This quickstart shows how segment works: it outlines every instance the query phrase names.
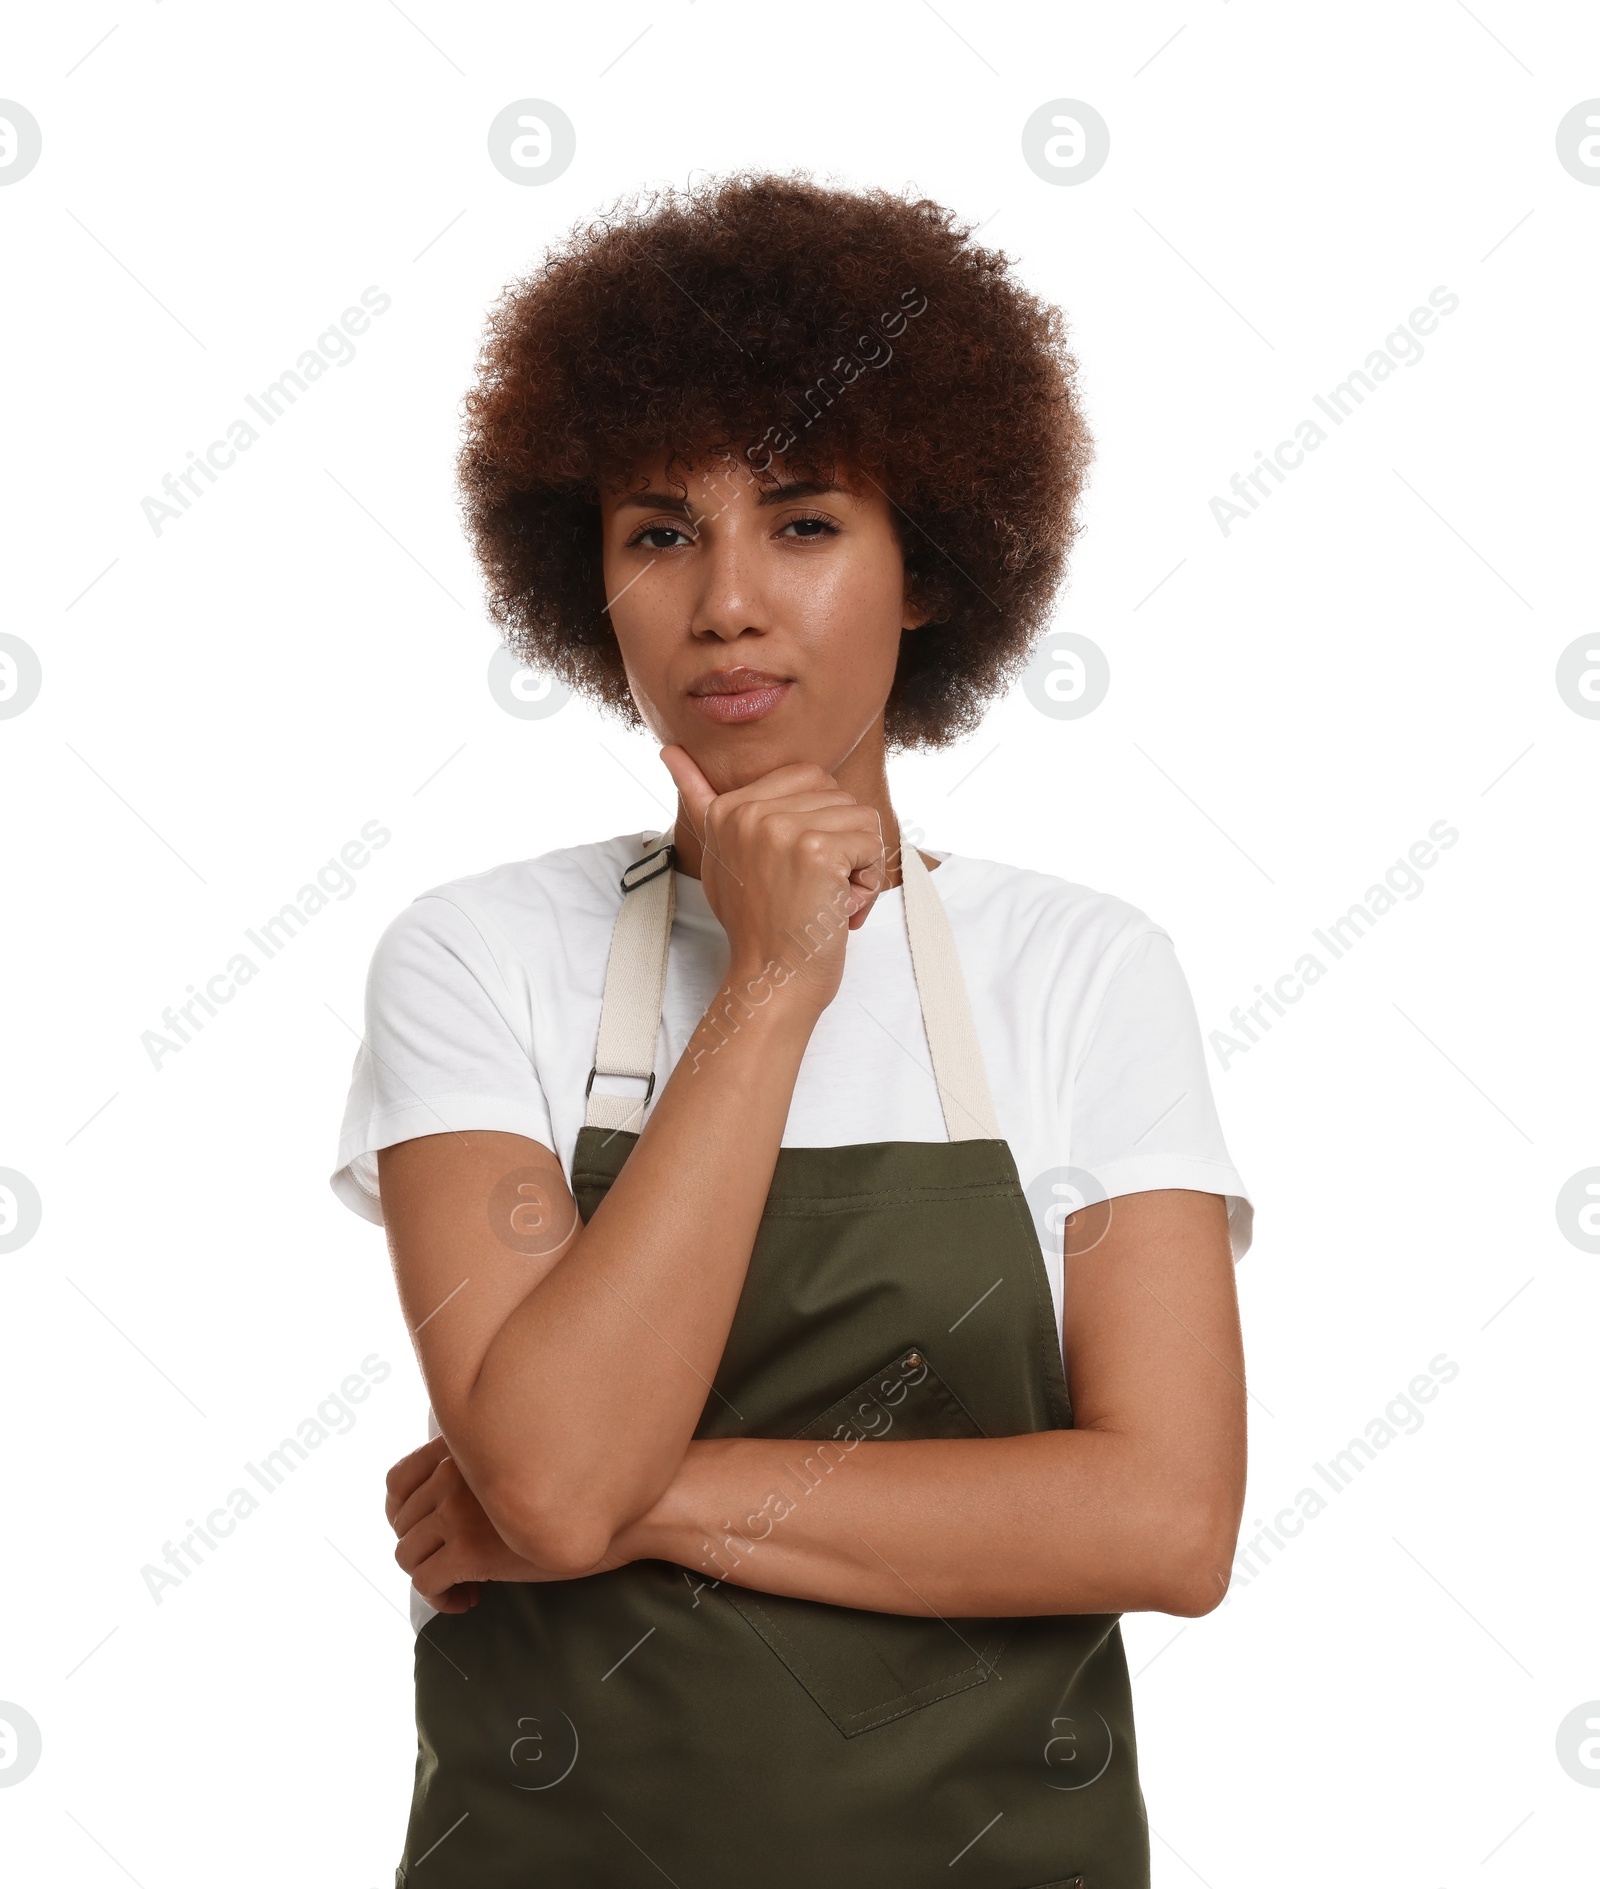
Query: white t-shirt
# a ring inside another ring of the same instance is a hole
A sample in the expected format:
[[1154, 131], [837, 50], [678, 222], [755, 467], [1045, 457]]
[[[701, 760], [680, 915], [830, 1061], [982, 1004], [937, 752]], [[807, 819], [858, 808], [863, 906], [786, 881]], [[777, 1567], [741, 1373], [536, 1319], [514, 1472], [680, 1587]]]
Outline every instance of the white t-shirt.
[[[1225, 1195], [1236, 1261], [1250, 1245], [1253, 1207], [1224, 1145], [1192, 999], [1168, 934], [1129, 903], [1040, 872], [923, 849], [941, 861], [930, 875], [949, 917], [998, 1116], [1035, 1216], [1060, 1328], [1063, 1298], [1061, 1220], [1084, 1200], [1174, 1187]], [[376, 1150], [422, 1135], [470, 1129], [512, 1131], [555, 1150], [569, 1179], [595, 1047], [604, 975], [624, 867], [642, 854], [644, 836], [632, 833], [511, 863], [425, 891], [387, 926], [374, 951], [367, 985], [365, 1037], [356, 1057], [332, 1188], [354, 1211], [381, 1225]], [[884, 892], [848, 943], [841, 987], [808, 1040], [782, 1139], [785, 1146], [826, 1146], [890, 1140], [946, 1141], [909, 952], [900, 890]], [[727, 941], [698, 880], [678, 872], [656, 1071], [658, 1096], [727, 969]]]

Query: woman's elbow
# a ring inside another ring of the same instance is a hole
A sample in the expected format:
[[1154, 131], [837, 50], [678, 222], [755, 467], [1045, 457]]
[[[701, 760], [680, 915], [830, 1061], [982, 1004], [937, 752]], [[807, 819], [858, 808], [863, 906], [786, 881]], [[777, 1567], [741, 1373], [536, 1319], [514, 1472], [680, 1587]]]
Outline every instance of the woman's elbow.
[[1186, 1523], [1176, 1534], [1167, 1557], [1160, 1610], [1185, 1618], [1200, 1617], [1215, 1610], [1227, 1595], [1237, 1540], [1238, 1516], [1231, 1508], [1226, 1512], [1203, 1506], [1186, 1518]]
[[[470, 1437], [463, 1447], [473, 1465], [472, 1486], [486, 1518], [505, 1546], [551, 1579], [575, 1578], [593, 1569], [607, 1554], [620, 1521], [605, 1510], [596, 1487], [596, 1478], [579, 1464], [563, 1466], [557, 1449], [529, 1452], [523, 1445], [512, 1447], [497, 1416], [491, 1415], [488, 1423], [460, 1424]], [[529, 1454], [545, 1457], [543, 1473], [530, 1467]]]
[[1179, 1617], [1194, 1618], [1207, 1614], [1220, 1605], [1227, 1592], [1229, 1576], [1228, 1567], [1202, 1563], [1189, 1570], [1183, 1578], [1175, 1581], [1159, 1610]]
[[518, 1557], [530, 1563], [552, 1579], [574, 1579], [594, 1569], [608, 1555], [615, 1530], [611, 1521], [585, 1502], [522, 1487], [491, 1483], [482, 1496], [484, 1510], [497, 1534]]

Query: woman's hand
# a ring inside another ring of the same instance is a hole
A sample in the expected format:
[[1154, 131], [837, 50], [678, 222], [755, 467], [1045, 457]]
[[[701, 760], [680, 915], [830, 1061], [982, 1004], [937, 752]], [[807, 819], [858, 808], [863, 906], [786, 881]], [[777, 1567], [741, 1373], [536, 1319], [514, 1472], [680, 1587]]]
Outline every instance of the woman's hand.
[[[452, 1457], [442, 1435], [401, 1459], [388, 1473], [386, 1514], [399, 1540], [395, 1557], [425, 1601], [442, 1613], [466, 1612], [480, 1600], [483, 1581], [524, 1582], [564, 1578], [519, 1557], [504, 1543]], [[598, 1573], [625, 1565], [634, 1557], [614, 1550], [586, 1573]]]
[[729, 938], [731, 978], [796, 989], [806, 995], [818, 1012], [833, 1000], [842, 975], [848, 931], [859, 927], [887, 880], [884, 841], [877, 809], [859, 802], [819, 766], [799, 763], [781, 767], [740, 788], [718, 795], [684, 747], [669, 743], [660, 756], [677, 785], [686, 814], [702, 844], [701, 876], [707, 900]]

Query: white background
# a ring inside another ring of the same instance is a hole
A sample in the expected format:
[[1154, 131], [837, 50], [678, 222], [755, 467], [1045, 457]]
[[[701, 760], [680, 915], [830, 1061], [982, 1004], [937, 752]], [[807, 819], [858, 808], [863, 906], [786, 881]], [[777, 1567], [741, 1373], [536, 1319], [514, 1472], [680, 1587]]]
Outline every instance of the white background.
[[[1600, 89], [1600, 17], [1576, 6], [1178, 4], [1041, 10], [960, 0], [841, 8], [305, 4], [252, 8], [122, 2], [13, 15], [0, 85], [43, 125], [42, 161], [1, 196], [6, 629], [39, 653], [43, 692], [0, 732], [9, 908], [0, 1161], [39, 1189], [42, 1229], [0, 1260], [7, 1429], [0, 1692], [42, 1727], [42, 1761], [0, 1799], [0, 1851], [16, 1885], [382, 1885], [392, 1880], [412, 1780], [411, 1639], [381, 1503], [383, 1471], [422, 1437], [424, 1402], [378, 1234], [327, 1188], [372, 942], [415, 892], [468, 871], [663, 819], [665, 778], [647, 741], [573, 703], [545, 722], [512, 719], [485, 686], [493, 645], [451, 490], [458, 415], [488, 302], [570, 224], [639, 185], [746, 166], [918, 188], [969, 216], [1070, 319], [1099, 455], [1059, 627], [1093, 638], [1112, 665], [1108, 699], [1085, 719], [1050, 719], [1015, 692], [964, 747], [895, 766], [896, 803], [935, 846], [1035, 865], [1130, 898], [1172, 931], [1209, 1034], [1442, 819], [1461, 839], [1289, 1014], [1212, 1077], [1232, 1151], [1257, 1201], [1256, 1245], [1239, 1269], [1253, 1400], [1247, 1540], [1442, 1352], [1460, 1373], [1324, 1512], [1211, 1616], [1127, 1618], [1157, 1885], [1565, 1885], [1590, 1880], [1600, 1799], [1557, 1762], [1559, 1723], [1599, 1693], [1592, 1466], [1597, 1259], [1557, 1225], [1559, 1188], [1595, 1163], [1594, 787], [1600, 728], [1557, 694], [1557, 656], [1592, 633], [1599, 195], [1556, 161], [1557, 122]], [[158, 1606], [140, 1573], [373, 1352], [394, 1371], [335, 1437]], [[372, 819], [394, 836], [328, 909], [159, 1072], [140, 1039]], [[159, 536], [140, 509], [373, 284], [393, 305], [334, 369]], [[1224, 536], [1209, 507], [1442, 284], [1460, 307], [1255, 513]], [[489, 120], [523, 97], [555, 100], [577, 126], [576, 161], [539, 188], [509, 183], [486, 158]], [[1086, 99], [1111, 126], [1110, 162], [1080, 186], [1047, 184], [1022, 161], [1021, 125], [1042, 102]]]

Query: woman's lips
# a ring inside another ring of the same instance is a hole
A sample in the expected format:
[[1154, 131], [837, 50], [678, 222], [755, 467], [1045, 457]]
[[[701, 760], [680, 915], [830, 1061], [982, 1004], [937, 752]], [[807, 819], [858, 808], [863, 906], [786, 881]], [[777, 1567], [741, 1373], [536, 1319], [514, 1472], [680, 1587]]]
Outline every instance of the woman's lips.
[[688, 699], [707, 719], [724, 724], [756, 721], [770, 713], [784, 698], [793, 685], [791, 681], [749, 669], [735, 669], [710, 674], [691, 686]]

